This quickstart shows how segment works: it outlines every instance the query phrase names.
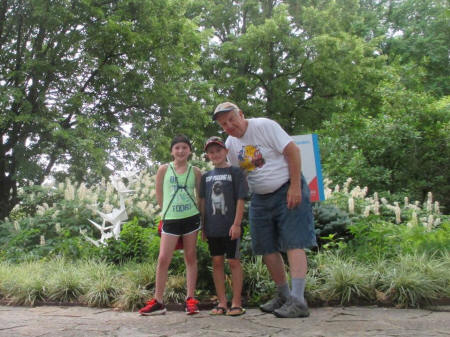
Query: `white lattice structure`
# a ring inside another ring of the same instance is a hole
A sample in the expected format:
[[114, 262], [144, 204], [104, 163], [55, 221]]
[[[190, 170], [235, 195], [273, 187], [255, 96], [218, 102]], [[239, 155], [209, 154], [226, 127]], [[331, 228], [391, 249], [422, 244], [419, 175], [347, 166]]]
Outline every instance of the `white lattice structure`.
[[98, 240], [93, 239], [84, 233], [82, 233], [87, 240], [97, 246], [106, 245], [106, 241], [113, 236], [116, 240], [120, 237], [121, 226], [128, 218], [125, 206], [125, 196], [129, 193], [133, 193], [124, 183], [122, 178], [126, 178], [128, 181], [128, 185], [136, 180], [137, 171], [119, 171], [117, 175], [112, 175], [110, 178], [112, 185], [119, 195], [119, 208], [113, 208], [110, 213], [104, 213], [97, 209], [96, 211], [102, 219], [102, 223], [101, 225], [89, 219], [90, 223], [101, 232], [101, 238]]

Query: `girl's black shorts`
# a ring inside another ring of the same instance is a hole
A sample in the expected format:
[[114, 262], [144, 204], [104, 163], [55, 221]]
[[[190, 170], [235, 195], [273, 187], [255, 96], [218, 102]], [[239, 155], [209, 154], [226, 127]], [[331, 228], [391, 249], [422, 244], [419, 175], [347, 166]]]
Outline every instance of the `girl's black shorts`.
[[181, 236], [186, 235], [199, 230], [200, 228], [200, 215], [198, 214], [187, 218], [177, 219], [167, 219], [163, 221], [162, 231], [160, 232], [170, 235]]

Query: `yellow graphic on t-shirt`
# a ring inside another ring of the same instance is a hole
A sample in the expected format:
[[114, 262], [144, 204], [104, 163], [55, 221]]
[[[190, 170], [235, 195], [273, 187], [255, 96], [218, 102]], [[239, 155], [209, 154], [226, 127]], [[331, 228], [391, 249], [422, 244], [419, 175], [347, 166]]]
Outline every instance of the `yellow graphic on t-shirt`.
[[245, 170], [251, 172], [257, 168], [261, 167], [265, 164], [265, 160], [262, 156], [261, 152], [258, 148], [258, 146], [248, 145], [242, 147], [241, 151], [239, 151], [238, 155], [238, 159], [240, 163], [240, 167]]

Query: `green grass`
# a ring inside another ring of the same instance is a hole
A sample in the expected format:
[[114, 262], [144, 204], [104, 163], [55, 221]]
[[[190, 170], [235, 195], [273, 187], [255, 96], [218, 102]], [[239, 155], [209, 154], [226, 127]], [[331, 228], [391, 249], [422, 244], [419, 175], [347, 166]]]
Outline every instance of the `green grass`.
[[45, 265], [45, 268], [49, 271], [48, 290], [48, 298], [50, 301], [54, 301], [62, 303], [73, 302], [78, 302], [84, 293], [87, 286], [84, 277], [78, 270], [76, 265], [62, 259], [54, 259]]
[[120, 292], [120, 280], [118, 270], [116, 267], [103, 261], [88, 261], [83, 266], [84, 277], [87, 279], [87, 290], [82, 298], [83, 303], [85, 303], [90, 306], [99, 307], [107, 307], [111, 306], [118, 296]]
[[125, 280], [132, 283], [137, 287], [139, 287], [150, 290], [154, 287], [155, 280], [156, 274], [156, 261], [151, 262], [137, 263], [130, 263], [124, 266], [121, 271], [121, 277]]
[[385, 272], [380, 273], [379, 285], [379, 289], [390, 299], [392, 303], [399, 307], [420, 307], [442, 297], [448, 296], [449, 276], [450, 273], [448, 267], [449, 261], [437, 259], [424, 254], [422, 255], [406, 255], [400, 256], [387, 265]]
[[124, 310], [135, 311], [141, 307], [142, 307], [145, 302], [151, 297], [151, 292], [141, 286], [131, 282], [127, 282], [122, 285], [116, 300], [113, 305], [117, 308]]
[[19, 266], [10, 266], [2, 268], [7, 274], [3, 276], [3, 279], [1, 283], [1, 292], [9, 303], [15, 305], [26, 305], [33, 306], [36, 302], [43, 301], [46, 297], [47, 284], [45, 278], [44, 272], [41, 268], [41, 264], [28, 262], [22, 264]]
[[186, 296], [186, 279], [184, 274], [171, 275], [169, 274], [164, 295], [164, 301], [167, 303], [184, 303]]
[[262, 303], [271, 298], [275, 290], [275, 285], [271, 278], [269, 273], [265, 265], [262, 260], [262, 256], [258, 256], [243, 263], [244, 278], [244, 282], [243, 289], [245, 295], [248, 299], [249, 305], [256, 305]]
[[[367, 303], [413, 308], [422, 306], [437, 300], [450, 299], [450, 257], [449, 253], [432, 255], [422, 254], [402, 254], [393, 259], [380, 259], [369, 262], [355, 259], [350, 255], [328, 252], [321, 252], [311, 256], [307, 278], [306, 291], [307, 300], [315, 305], [339, 303], [343, 305]], [[151, 296], [154, 289], [156, 262], [132, 263], [121, 266], [116, 266], [100, 260], [79, 260], [74, 262], [58, 258], [45, 261], [24, 262], [19, 264], [0, 262], [0, 298], [7, 303], [15, 305], [34, 305], [47, 302], [70, 303], [78, 303], [98, 307], [115, 307], [125, 310], [135, 310], [142, 306]], [[249, 306], [257, 305], [271, 297], [276, 288], [260, 256], [244, 261], [244, 288], [243, 295]], [[185, 273], [169, 275], [164, 300], [169, 303], [182, 303], [186, 295]], [[215, 294], [215, 289], [198, 289], [198, 292], [209, 298]]]
[[374, 276], [369, 267], [365, 265], [359, 264], [347, 257], [329, 253], [324, 253], [318, 259], [319, 263], [317, 273], [322, 285], [317, 285], [317, 291], [321, 299], [326, 302], [338, 302], [343, 305], [370, 301], [373, 297]]

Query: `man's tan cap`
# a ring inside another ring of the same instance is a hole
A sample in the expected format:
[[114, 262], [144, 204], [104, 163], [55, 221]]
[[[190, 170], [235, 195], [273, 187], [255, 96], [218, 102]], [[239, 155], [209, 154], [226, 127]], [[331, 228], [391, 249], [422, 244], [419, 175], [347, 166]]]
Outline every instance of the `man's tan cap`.
[[231, 111], [235, 110], [238, 111], [240, 110], [238, 106], [236, 104], [229, 102], [222, 102], [224, 103], [220, 103], [215, 109], [212, 118], [214, 120], [216, 120], [217, 116], [222, 113]]

